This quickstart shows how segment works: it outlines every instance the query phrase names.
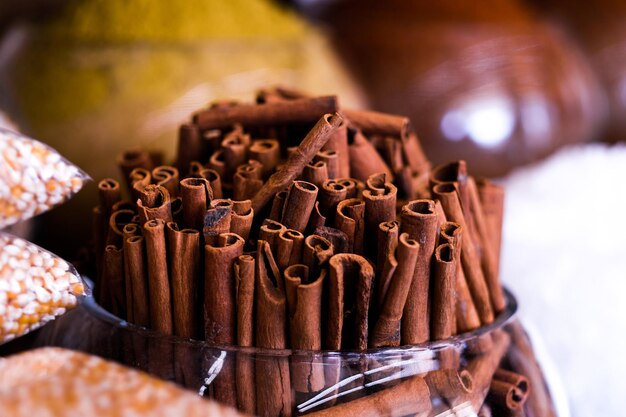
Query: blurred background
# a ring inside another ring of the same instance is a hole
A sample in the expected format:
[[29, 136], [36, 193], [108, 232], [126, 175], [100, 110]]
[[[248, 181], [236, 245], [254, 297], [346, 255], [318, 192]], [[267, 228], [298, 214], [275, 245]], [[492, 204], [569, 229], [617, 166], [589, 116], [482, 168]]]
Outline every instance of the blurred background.
[[[545, 344], [546, 369], [563, 382], [565, 395], [562, 399], [575, 417], [623, 414], [620, 396], [626, 389], [622, 376], [626, 371], [626, 279], [626, 227], [620, 218], [626, 211], [626, 150], [620, 142], [626, 138], [626, 3], [615, 0], [593, 2], [550, 0], [417, 1], [411, 0], [306, 0], [284, 1], [254, 0], [190, 0], [175, 3], [162, 0], [1, 0], [0, 5], [0, 122], [50, 144], [98, 180], [106, 176], [119, 177], [113, 160], [121, 152], [133, 147], [164, 150], [168, 160], [174, 156], [177, 126], [195, 110], [214, 100], [226, 98], [249, 100], [260, 87], [279, 84], [316, 94], [338, 94], [343, 107], [368, 108], [410, 116], [428, 156], [436, 163], [462, 158], [467, 160], [471, 174], [494, 177], [508, 188], [501, 277], [519, 298], [522, 315]], [[95, 204], [96, 188], [93, 184], [70, 202], [38, 219], [32, 232], [35, 242], [71, 260], [89, 235], [90, 208]]]

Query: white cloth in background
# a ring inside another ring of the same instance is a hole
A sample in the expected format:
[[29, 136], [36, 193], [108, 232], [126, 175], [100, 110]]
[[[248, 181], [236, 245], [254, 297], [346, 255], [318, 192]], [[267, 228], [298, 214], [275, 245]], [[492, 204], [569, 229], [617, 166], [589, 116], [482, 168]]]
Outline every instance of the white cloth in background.
[[539, 165], [518, 170], [504, 180], [506, 191], [505, 219], [501, 271], [502, 280], [518, 298], [521, 316], [538, 330], [563, 382], [569, 398], [572, 417], [625, 416], [626, 372], [626, 147], [595, 144], [564, 149]]

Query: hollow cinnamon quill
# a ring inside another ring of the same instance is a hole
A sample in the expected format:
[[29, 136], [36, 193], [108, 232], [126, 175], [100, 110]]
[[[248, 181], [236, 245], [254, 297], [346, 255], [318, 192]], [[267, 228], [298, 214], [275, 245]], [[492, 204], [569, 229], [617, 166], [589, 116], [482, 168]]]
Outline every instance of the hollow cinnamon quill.
[[352, 198], [341, 201], [336, 207], [335, 220], [335, 227], [344, 232], [353, 243], [353, 252], [362, 256], [363, 251], [364, 229], [364, 225], [365, 203], [357, 198]]
[[232, 201], [233, 206], [232, 207], [230, 227], [230, 232], [241, 236], [247, 242], [252, 225], [254, 214], [251, 204], [251, 200], [244, 200], [242, 201]]
[[456, 268], [456, 282], [455, 287], [456, 291], [455, 308], [455, 320], [457, 333], [461, 333], [473, 330], [480, 327], [480, 320], [470, 293], [461, 263], [461, 255], [463, 234], [463, 230], [459, 224], [452, 222], [446, 222], [441, 225], [440, 235], [441, 237], [441, 242], [449, 243], [454, 248]]
[[318, 188], [313, 184], [303, 181], [294, 181], [289, 188], [284, 205], [281, 218], [281, 222], [285, 227], [296, 230], [299, 232], [304, 232], [311, 213], [314, 207], [318, 192]]
[[[284, 273], [286, 294], [289, 316], [290, 340], [292, 349], [301, 350], [320, 350], [322, 346], [322, 294], [326, 273], [324, 269], [318, 277], [310, 277], [307, 266], [300, 264], [295, 264], [286, 269]], [[321, 390], [324, 386], [324, 373], [323, 362], [321, 358], [317, 359], [318, 365], [312, 353], [294, 354], [291, 363], [292, 382], [295, 390], [301, 392], [315, 392]]]
[[272, 175], [253, 199], [253, 206], [255, 213], [260, 213], [261, 209], [271, 200], [276, 193], [286, 188], [297, 176], [301, 174], [304, 167], [322, 147], [326, 142], [332, 133], [344, 123], [342, 118], [338, 113], [333, 114], [325, 114], [316, 124], [306, 136], [295, 151], [290, 155], [287, 161], [277, 172]]
[[[368, 343], [368, 317], [372, 285], [374, 277], [374, 269], [366, 259], [357, 254], [336, 254], [329, 260], [329, 297], [327, 330], [325, 344], [327, 349], [339, 350], [346, 349], [366, 350]], [[346, 304], [348, 300], [353, 302]], [[352, 294], [348, 298], [347, 294]]]
[[438, 232], [438, 220], [435, 210], [435, 203], [431, 200], [415, 200], [410, 202], [402, 208], [401, 217], [401, 233], [408, 233], [409, 238], [416, 240], [419, 244], [419, 250], [418, 259], [416, 263], [412, 282], [404, 309], [401, 328], [402, 334], [402, 344], [416, 344], [428, 341], [430, 334], [430, 273]]
[[[385, 174], [376, 174], [369, 177], [367, 183], [367, 189], [363, 191], [363, 197], [365, 204], [365, 234], [369, 236], [376, 236], [379, 224], [381, 223], [395, 220], [396, 214], [397, 189], [393, 184], [389, 182]], [[370, 245], [366, 243], [364, 248], [365, 254], [373, 259], [377, 259], [377, 249], [373, 241]]]
[[178, 169], [172, 166], [163, 165], [157, 167], [152, 170], [152, 178], [154, 182], [158, 185], [162, 186], [167, 189], [171, 197], [174, 198], [178, 196], [179, 188], [179, 173]]
[[208, 209], [204, 215], [204, 222], [203, 233], [206, 244], [211, 244], [215, 242], [221, 234], [230, 232], [231, 224], [233, 201], [222, 199], [214, 199], [210, 204]]
[[171, 292], [168, 273], [166, 243], [163, 220], [157, 219], [146, 222], [144, 226], [144, 236], [146, 244], [146, 251], [147, 257], [150, 301], [149, 306], [151, 327], [158, 331], [169, 335], [173, 334], [173, 328], [171, 302]]
[[393, 346], [398, 346], [400, 343], [400, 326], [404, 307], [413, 279], [414, 272], [419, 250], [419, 245], [417, 241], [409, 239], [408, 233], [404, 233], [400, 236], [397, 248], [397, 255], [398, 263], [384, 296], [384, 300], [380, 309], [378, 316], [371, 338], [370, 347]]
[[[240, 255], [235, 261], [234, 268], [236, 305], [237, 309], [237, 345], [245, 347], [254, 346], [254, 299], [255, 277], [255, 259], [249, 255]], [[252, 415], [256, 413], [255, 379], [254, 372], [254, 361], [251, 353], [240, 351], [237, 355], [235, 372], [237, 384], [236, 390], [237, 394], [237, 408]]]
[[506, 303], [503, 290], [499, 280], [498, 271], [498, 256], [495, 250], [495, 242], [492, 238], [492, 233], [488, 228], [479, 196], [477, 187], [473, 178], [469, 177], [467, 181], [467, 189], [470, 201], [470, 207], [476, 228], [477, 236], [481, 244], [481, 263], [491, 298], [491, 302], [495, 312], [498, 313], [504, 310]]
[[146, 262], [145, 245], [143, 236], [132, 236], [124, 239], [124, 252], [125, 272], [126, 278], [130, 283], [132, 298], [132, 303], [128, 305], [128, 310], [132, 312], [132, 322], [137, 325], [142, 326], [150, 326], [149, 304], [148, 283], [148, 274], [146, 270]]
[[247, 127], [252, 126], [268, 126], [292, 123], [314, 123], [322, 114], [337, 112], [337, 106], [336, 97], [332, 96], [305, 98], [287, 101], [281, 101], [256, 105], [240, 105], [221, 107], [200, 111], [194, 115], [193, 120], [201, 129], [229, 127], [237, 123]]
[[[257, 247], [255, 312], [256, 318], [255, 329], [256, 345], [261, 348], [278, 349], [283, 349], [287, 347], [287, 326], [285, 288], [268, 243], [260, 240]], [[257, 411], [261, 416], [292, 416], [291, 386], [288, 361], [286, 357], [257, 357], [255, 370], [257, 377], [256, 389]]]
[[454, 183], [444, 183], [436, 185], [433, 189], [433, 193], [440, 201], [448, 219], [460, 225], [465, 232], [462, 242], [462, 247], [461, 256], [462, 264], [474, 304], [478, 312], [482, 323], [487, 324], [493, 321], [494, 317], [487, 285], [480, 263], [480, 257], [477, 253], [463, 213], [457, 187]]
[[456, 329], [455, 308], [455, 301], [456, 267], [454, 251], [454, 247], [447, 243], [438, 246], [435, 251], [433, 283], [431, 315], [431, 340], [440, 340], [449, 338], [454, 334]]
[[183, 211], [183, 216], [185, 227], [192, 228], [198, 230], [202, 230], [204, 223], [204, 215], [212, 199], [212, 190], [208, 181], [203, 178], [185, 178], [180, 183], [180, 194], [182, 199]]
[[171, 208], [171, 197], [167, 189], [158, 185], [150, 184], [139, 191], [139, 198], [137, 201], [137, 207], [140, 217], [142, 223], [152, 220], [158, 219], [168, 223], [173, 220]]
[[[230, 233], [222, 233], [217, 238], [214, 243], [205, 245], [204, 318], [204, 328], [205, 340], [212, 345], [233, 345], [236, 340], [236, 319], [237, 315], [235, 303], [235, 284], [234, 267], [235, 261], [243, 252], [244, 241], [240, 236]], [[214, 382], [214, 397], [219, 401], [233, 406], [237, 405], [235, 379], [235, 368], [232, 361], [226, 361], [219, 375]]]
[[173, 316], [173, 327], [175, 335], [185, 338], [197, 338], [198, 332], [198, 319], [200, 315], [199, 301], [197, 297], [198, 284], [197, 279], [200, 269], [200, 236], [198, 230], [192, 229], [185, 229], [179, 230], [175, 223], [167, 223], [168, 254], [172, 294]]

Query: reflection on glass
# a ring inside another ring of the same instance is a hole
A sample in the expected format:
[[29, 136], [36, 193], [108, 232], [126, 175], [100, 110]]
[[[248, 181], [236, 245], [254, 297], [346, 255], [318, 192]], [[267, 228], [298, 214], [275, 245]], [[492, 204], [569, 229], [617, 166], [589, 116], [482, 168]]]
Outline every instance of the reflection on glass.
[[446, 113], [441, 120], [441, 129], [444, 136], [451, 141], [459, 141], [467, 137], [482, 148], [489, 149], [498, 148], [507, 142], [514, 131], [516, 120], [513, 103], [510, 99], [502, 95], [495, 94], [490, 96], [471, 98]]

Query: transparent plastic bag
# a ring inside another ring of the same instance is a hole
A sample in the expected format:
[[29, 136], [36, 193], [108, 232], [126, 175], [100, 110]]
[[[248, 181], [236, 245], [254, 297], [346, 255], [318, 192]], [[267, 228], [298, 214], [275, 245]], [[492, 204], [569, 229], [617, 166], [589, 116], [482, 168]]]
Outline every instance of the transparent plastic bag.
[[63, 203], [80, 190], [90, 177], [76, 166], [62, 157], [57, 151], [40, 142], [11, 131], [0, 128], [0, 229], [30, 218], [47, 211], [53, 207]]
[[25, 240], [0, 231], [0, 344], [32, 331], [77, 305], [78, 298], [85, 294], [85, 287], [82, 280], [72, 265], [53, 254]]

